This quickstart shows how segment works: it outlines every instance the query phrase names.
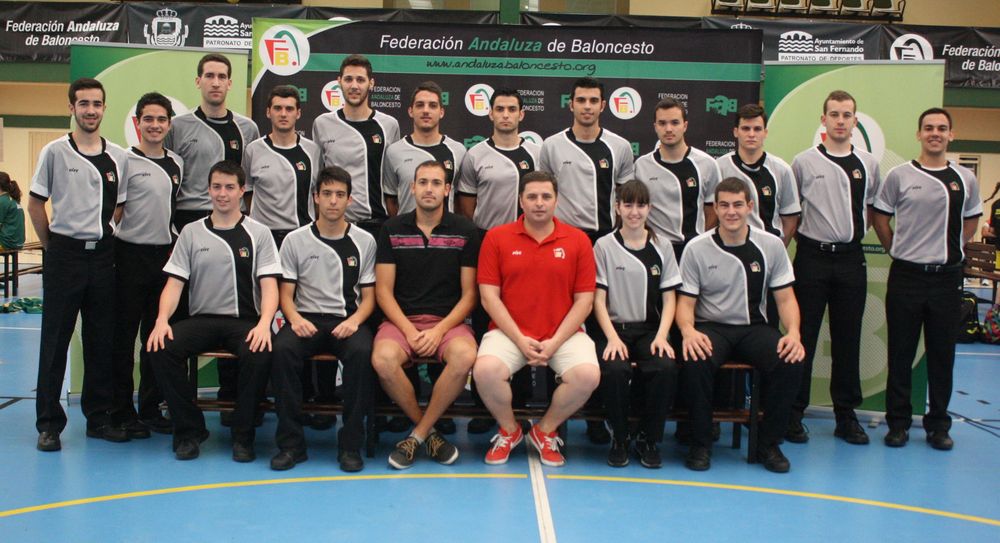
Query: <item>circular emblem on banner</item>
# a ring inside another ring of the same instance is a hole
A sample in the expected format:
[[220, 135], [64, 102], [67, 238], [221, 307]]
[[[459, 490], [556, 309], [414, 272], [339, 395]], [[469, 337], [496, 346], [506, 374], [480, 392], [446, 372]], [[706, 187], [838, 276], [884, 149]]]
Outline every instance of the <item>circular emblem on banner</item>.
[[[851, 143], [856, 147], [864, 150], [872, 154], [877, 160], [881, 161], [886, 151], [886, 144], [885, 135], [881, 127], [874, 118], [865, 113], [858, 111], [856, 115], [858, 122], [852, 134]], [[817, 145], [825, 141], [827, 136], [825, 128], [821, 123], [814, 136], [813, 145]]]
[[623, 120], [628, 120], [637, 116], [641, 109], [642, 105], [642, 101], [638, 92], [634, 89], [630, 87], [620, 87], [611, 93], [609, 100], [609, 104], [612, 114], [616, 117]]
[[524, 139], [525, 142], [533, 143], [537, 145], [541, 145], [544, 140], [538, 133], [531, 131], [524, 131], [520, 132], [519, 136]]
[[[134, 104], [129, 110], [124, 122], [124, 132], [126, 141], [129, 146], [138, 146], [140, 142], [139, 121]], [[189, 112], [189, 108], [184, 104], [173, 97], [167, 96], [171, 103], [171, 105], [176, 117]]]
[[489, 103], [494, 91], [492, 87], [486, 84], [479, 83], [472, 86], [466, 91], [464, 102], [469, 112], [477, 116], [487, 116], [490, 109]]
[[344, 101], [340, 85], [336, 79], [327, 83], [323, 88], [321, 92], [321, 100], [324, 106], [330, 111], [336, 111], [342, 108]]
[[288, 25], [277, 25], [266, 30], [261, 37], [258, 48], [258, 53], [266, 69], [278, 75], [285, 76], [297, 73], [307, 64], [310, 53], [310, 47], [307, 37], [298, 29]]
[[933, 48], [927, 39], [917, 34], [904, 34], [894, 40], [890, 48], [890, 58], [893, 60], [929, 60], [934, 59]]

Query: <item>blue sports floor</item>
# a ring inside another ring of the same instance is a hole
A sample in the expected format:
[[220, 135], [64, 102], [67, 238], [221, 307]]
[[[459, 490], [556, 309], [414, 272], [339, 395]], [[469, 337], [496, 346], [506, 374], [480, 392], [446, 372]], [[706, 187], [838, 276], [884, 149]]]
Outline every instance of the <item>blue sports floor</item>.
[[[565, 468], [543, 468], [520, 446], [508, 466], [488, 467], [482, 461], [490, 435], [467, 435], [463, 419], [454, 438], [463, 456], [453, 466], [440, 466], [423, 457], [406, 473], [388, 469], [384, 460], [400, 434], [383, 434], [378, 454], [359, 475], [347, 475], [337, 469], [334, 431], [308, 432], [310, 460], [287, 472], [271, 472], [267, 463], [274, 451], [275, 415], [269, 414], [257, 435], [257, 460], [249, 465], [231, 462], [229, 436], [214, 413], [207, 416], [211, 433], [198, 460], [183, 463], [172, 458], [169, 436], [154, 434], [151, 439], [118, 444], [85, 438], [85, 424], [78, 405], [69, 405], [70, 423], [62, 435], [63, 451], [54, 454], [35, 451], [34, 391], [40, 316], [0, 313], [0, 542], [71, 541], [75, 542], [216, 541], [315, 541], [650, 541], [1000, 541], [1000, 346], [959, 345], [953, 403], [955, 450], [945, 453], [929, 448], [916, 421], [908, 447], [891, 450], [880, 443], [886, 427], [868, 428], [873, 444], [854, 447], [834, 438], [832, 415], [824, 409], [811, 410], [806, 420], [811, 436], [809, 444], [782, 446], [793, 465], [790, 474], [777, 475], [745, 462], [745, 446], [739, 451], [727, 447], [729, 424], [714, 450], [712, 470], [700, 474], [685, 469], [669, 423], [662, 470], [647, 470], [635, 462], [618, 470], [605, 465], [606, 448], [588, 444], [582, 423], [571, 424]], [[30, 275], [22, 284], [22, 295], [39, 295], [39, 278]]]

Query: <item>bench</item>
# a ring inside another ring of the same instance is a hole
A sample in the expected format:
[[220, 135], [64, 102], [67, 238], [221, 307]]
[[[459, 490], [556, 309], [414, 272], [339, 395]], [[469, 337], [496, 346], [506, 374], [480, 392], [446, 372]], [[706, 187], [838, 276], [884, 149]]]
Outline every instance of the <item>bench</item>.
[[[731, 447], [738, 450], [741, 446], [742, 426], [748, 426], [748, 463], [756, 463], [758, 425], [761, 412], [760, 403], [760, 374], [752, 365], [727, 361], [720, 369], [748, 375], [750, 379], [750, 391], [749, 406], [729, 409], [717, 409], [713, 411], [713, 422], [733, 423]], [[232, 411], [235, 407], [235, 401], [198, 397], [198, 358], [237, 359], [232, 353], [220, 349], [201, 353], [189, 359], [189, 379], [195, 393], [196, 404], [204, 411]], [[380, 435], [375, 427], [375, 415], [403, 416], [402, 411], [394, 405], [375, 405], [372, 401], [372, 406], [366, 416], [366, 456], [373, 459]], [[472, 418], [493, 416], [484, 407], [456, 404], [452, 404], [442, 417]], [[343, 413], [343, 406], [339, 404], [303, 403], [303, 412], [313, 414], [338, 415]], [[545, 413], [547, 406], [540, 405], [513, 409], [515, 417], [519, 419], [540, 419]], [[583, 408], [570, 418], [586, 420], [605, 420], [604, 410]], [[675, 409], [667, 415], [668, 420], [681, 421], [688, 420], [687, 412], [681, 409]], [[314, 362], [327, 363], [337, 363], [337, 358], [330, 354], [320, 354], [309, 358]], [[275, 411], [275, 405], [272, 400], [265, 400], [260, 407], [266, 411]], [[414, 363], [438, 363], [433, 359], [420, 359]], [[733, 379], [733, 387], [737, 388], [743, 381], [739, 379]], [[565, 425], [559, 431], [565, 436]]]
[[992, 284], [992, 298], [988, 301], [991, 305], [996, 298], [998, 286], [1000, 280], [1000, 275], [996, 268], [996, 248], [993, 244], [981, 242], [967, 242], [964, 249], [966, 259], [963, 273], [964, 277], [969, 277], [989, 280]]
[[23, 268], [19, 266], [19, 255], [21, 252], [34, 251], [42, 251], [41, 242], [37, 242], [26, 243], [22, 248], [0, 249], [0, 256], [3, 260], [3, 274], [0, 278], [0, 282], [4, 287], [5, 296], [13, 298], [18, 296], [19, 284], [19, 276], [31, 273], [42, 273], [43, 265], [34, 265]]

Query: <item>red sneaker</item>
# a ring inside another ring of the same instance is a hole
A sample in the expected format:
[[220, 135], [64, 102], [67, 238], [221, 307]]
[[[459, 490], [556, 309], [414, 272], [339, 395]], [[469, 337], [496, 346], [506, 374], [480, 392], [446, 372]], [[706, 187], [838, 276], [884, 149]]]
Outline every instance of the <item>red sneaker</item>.
[[556, 467], [563, 466], [566, 462], [563, 456], [559, 451], [559, 447], [563, 445], [563, 440], [558, 437], [557, 430], [547, 434], [538, 429], [537, 425], [531, 427], [529, 434], [529, 440], [534, 447], [539, 453], [541, 462], [545, 465]]
[[492, 465], [503, 464], [507, 462], [512, 450], [523, 441], [524, 436], [519, 423], [516, 429], [513, 433], [507, 433], [501, 427], [491, 441], [493, 445], [487, 453], [485, 459], [485, 463]]

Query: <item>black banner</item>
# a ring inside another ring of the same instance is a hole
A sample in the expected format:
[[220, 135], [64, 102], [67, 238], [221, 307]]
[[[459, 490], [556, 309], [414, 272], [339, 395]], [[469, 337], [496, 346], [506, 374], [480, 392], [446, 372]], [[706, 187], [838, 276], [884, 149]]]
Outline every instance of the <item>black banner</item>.
[[800, 20], [779, 20], [744, 18], [739, 19], [712, 17], [702, 18], [703, 28], [761, 30], [764, 34], [764, 61], [847, 62], [882, 59], [881, 34], [878, 25], [816, 22]]
[[307, 9], [300, 6], [249, 6], [214, 4], [154, 3], [135, 3], [128, 5], [128, 43], [143, 44], [161, 47], [201, 47], [213, 49], [228, 49], [249, 50], [252, 45], [252, 17], [306, 18]]
[[83, 4], [71, 2], [44, 3], [0, 2], [3, 32], [0, 41], [0, 61], [7, 62], [18, 61], [69, 62], [69, 44], [76, 43], [124, 42], [126, 38], [125, 6], [114, 4]]
[[533, 13], [525, 12], [521, 14], [522, 24], [531, 25], [566, 26], [630, 27], [668, 28], [698, 29], [702, 27], [701, 18], [695, 17], [666, 17], [644, 16], [602, 15], [569, 14], [549, 13]]
[[[266, 96], [276, 84], [293, 84], [305, 92], [301, 128], [307, 130], [316, 116], [339, 108], [340, 100], [336, 79], [340, 61], [349, 53], [362, 53], [373, 59], [377, 87], [372, 95], [372, 106], [398, 119], [404, 133], [411, 131], [407, 111], [412, 89], [422, 81], [433, 80], [444, 88], [447, 114], [442, 122], [442, 131], [470, 148], [493, 130], [487, 118], [489, 95], [500, 85], [518, 89], [524, 98], [526, 115], [521, 127], [524, 137], [538, 141], [572, 124], [572, 117], [567, 108], [573, 80], [590, 75], [604, 82], [607, 105], [600, 124], [630, 141], [636, 154], [651, 151], [656, 141], [652, 125], [654, 104], [665, 96], [676, 98], [687, 105], [689, 112], [688, 142], [718, 156], [732, 149], [732, 115], [740, 104], [758, 102], [761, 41], [760, 32], [618, 28], [431, 25], [356, 22], [313, 32], [308, 39], [309, 57], [302, 70], [285, 77], [269, 71], [256, 75], [252, 103], [253, 116], [264, 134], [270, 129], [265, 116]], [[273, 26], [263, 36], [281, 29]]]
[[906, 25], [890, 25], [883, 27], [885, 42], [884, 58], [894, 60], [926, 60], [941, 59], [946, 61], [946, 87], [990, 88], [1000, 89], [1000, 30]]

